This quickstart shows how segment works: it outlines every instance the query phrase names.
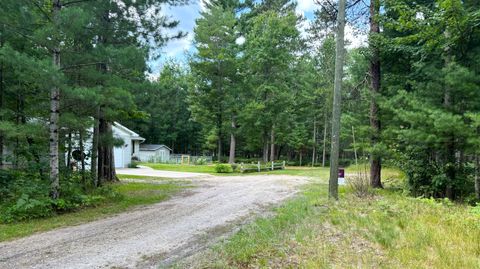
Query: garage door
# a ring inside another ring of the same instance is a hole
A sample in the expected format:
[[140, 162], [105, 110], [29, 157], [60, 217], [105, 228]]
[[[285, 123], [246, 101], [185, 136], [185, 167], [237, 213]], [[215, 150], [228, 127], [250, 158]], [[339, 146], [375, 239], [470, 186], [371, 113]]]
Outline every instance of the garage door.
[[125, 167], [124, 160], [124, 148], [122, 147], [115, 147], [114, 150], [114, 155], [115, 167], [118, 168], [123, 168]]

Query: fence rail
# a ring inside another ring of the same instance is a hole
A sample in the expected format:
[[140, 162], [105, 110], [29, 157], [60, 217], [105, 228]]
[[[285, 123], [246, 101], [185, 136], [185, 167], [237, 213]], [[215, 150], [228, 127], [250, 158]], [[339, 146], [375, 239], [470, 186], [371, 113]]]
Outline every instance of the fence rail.
[[267, 163], [262, 165], [261, 162], [249, 164], [240, 163], [240, 169], [242, 173], [249, 172], [273, 171], [276, 170], [284, 170], [285, 168], [285, 161], [281, 162], [275, 162]]
[[157, 163], [178, 164], [211, 164], [213, 161], [212, 156], [195, 156], [187, 155], [175, 154], [171, 154], [169, 158], [165, 160], [160, 158], [152, 158], [148, 161], [150, 162]]

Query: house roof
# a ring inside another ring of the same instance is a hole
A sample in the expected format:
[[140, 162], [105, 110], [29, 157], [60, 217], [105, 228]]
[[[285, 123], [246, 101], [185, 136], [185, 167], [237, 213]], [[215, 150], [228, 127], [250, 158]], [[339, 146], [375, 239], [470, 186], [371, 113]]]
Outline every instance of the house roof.
[[143, 138], [138, 134], [124, 126], [117, 122], [114, 122], [114, 127], [115, 127], [120, 131], [127, 134], [131, 137], [132, 140], [142, 141], [142, 142], [146, 140]]
[[141, 144], [140, 147], [140, 151], [156, 151], [162, 148], [168, 149], [169, 151], [173, 151], [170, 148], [164, 145], [158, 144]]

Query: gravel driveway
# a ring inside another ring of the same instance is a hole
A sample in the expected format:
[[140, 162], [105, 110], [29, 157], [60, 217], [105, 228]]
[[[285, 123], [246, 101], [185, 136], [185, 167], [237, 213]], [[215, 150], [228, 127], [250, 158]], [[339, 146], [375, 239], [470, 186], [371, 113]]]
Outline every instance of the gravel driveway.
[[143, 166], [139, 166], [139, 168], [126, 168], [116, 169], [117, 174], [128, 175], [147, 176], [154, 177], [169, 178], [173, 179], [196, 178], [210, 177], [210, 174], [201, 173], [185, 172], [167, 171], [159, 170], [155, 170], [149, 167]]
[[277, 175], [252, 175], [237, 177], [208, 177], [193, 179], [196, 188], [167, 201], [104, 219], [77, 226], [64, 228], [38, 234], [10, 242], [0, 243], [0, 268], [77, 268], [154, 268], [174, 262], [201, 250], [213, 242], [220, 236], [230, 233], [236, 227], [253, 216], [265, 211], [268, 206], [278, 203], [294, 194], [299, 186], [307, 182], [307, 178]]

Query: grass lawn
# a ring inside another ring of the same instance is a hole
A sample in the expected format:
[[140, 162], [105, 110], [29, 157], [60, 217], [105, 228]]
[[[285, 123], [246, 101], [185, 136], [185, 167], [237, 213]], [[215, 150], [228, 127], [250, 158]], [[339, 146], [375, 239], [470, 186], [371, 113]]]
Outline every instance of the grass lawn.
[[231, 238], [215, 247], [197, 260], [195, 267], [208, 268], [480, 268], [480, 209], [425, 199], [416, 199], [388, 190], [381, 191], [371, 198], [358, 198], [345, 188], [341, 188], [339, 202], [332, 202], [327, 199], [327, 184], [315, 184], [306, 187], [301, 196], [290, 201], [275, 210], [275, 216], [271, 218], [262, 218], [243, 228]]
[[[329, 167], [288, 167], [284, 170], [267, 171], [244, 173], [215, 173], [215, 165], [182, 165], [174, 164], [142, 163], [142, 165], [150, 167], [157, 170], [174, 171], [204, 173], [213, 175], [226, 176], [251, 175], [273, 174], [305, 176], [310, 177], [327, 179], [329, 175]], [[383, 168], [382, 171], [382, 178], [384, 178], [387, 183], [394, 180], [405, 177], [399, 170], [387, 168]], [[351, 166], [346, 169], [346, 173], [353, 173], [362, 172], [365, 170], [365, 166], [360, 165], [356, 166]], [[137, 176], [129, 176], [119, 175], [120, 178], [127, 178], [131, 179], [142, 178]]]
[[171, 171], [190, 172], [200, 173], [217, 174], [215, 171], [215, 165], [188, 165], [172, 164], [150, 163], [141, 163], [141, 165], [147, 166], [157, 170]]
[[164, 180], [171, 181], [171, 179], [167, 178], [151, 176], [141, 175], [131, 175], [117, 174], [117, 177], [120, 179], [140, 179], [157, 180]]
[[7, 224], [0, 224], [0, 241], [3, 241], [30, 235], [34, 233], [46, 231], [62, 227], [76, 225], [92, 221], [126, 211], [136, 206], [152, 204], [163, 201], [182, 190], [189, 187], [188, 185], [180, 185], [176, 182], [166, 182], [165, 184], [131, 183], [120, 183], [112, 186], [123, 198], [107, 201], [98, 207], [86, 208], [74, 212], [63, 214], [48, 218], [42, 219], [37, 219], [23, 222]]

